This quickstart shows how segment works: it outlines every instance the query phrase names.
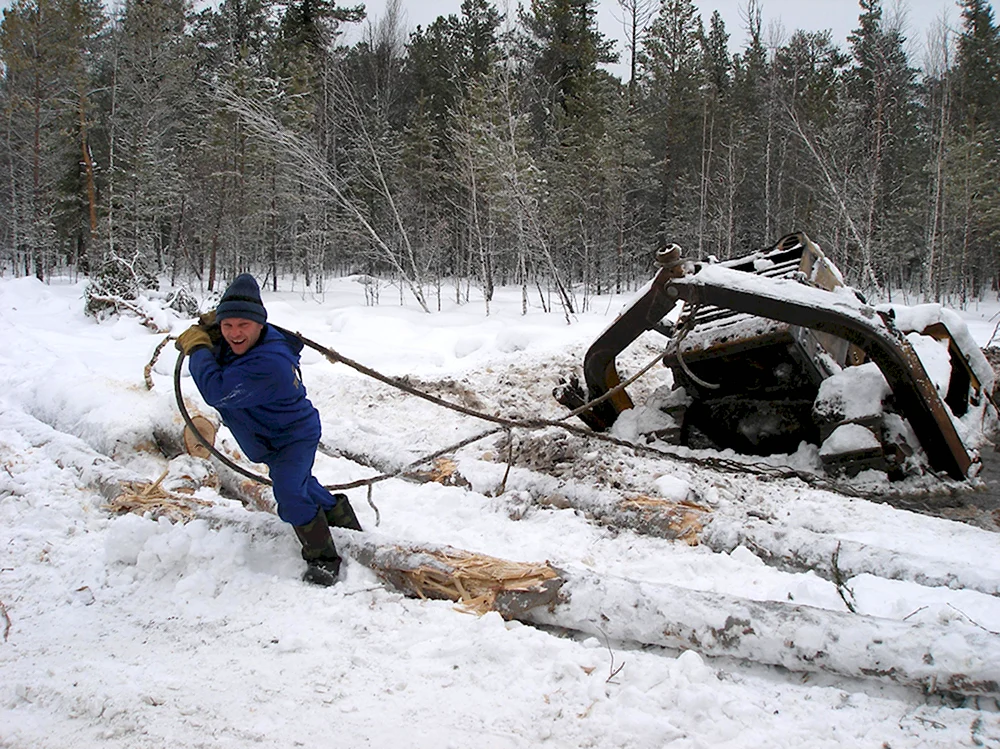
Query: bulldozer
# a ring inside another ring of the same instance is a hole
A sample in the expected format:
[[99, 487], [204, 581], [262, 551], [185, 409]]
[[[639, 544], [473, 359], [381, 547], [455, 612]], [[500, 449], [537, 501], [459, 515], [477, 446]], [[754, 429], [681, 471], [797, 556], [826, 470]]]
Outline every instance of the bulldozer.
[[675, 244], [656, 251], [657, 274], [588, 349], [583, 364], [586, 392], [575, 376], [564, 381], [553, 394], [596, 432], [611, 429], [621, 414], [635, 405], [621, 382], [615, 359], [644, 332], [655, 331], [669, 340], [661, 361], [673, 372], [672, 392], [659, 403], [672, 424], [654, 436], [681, 445], [756, 455], [793, 454], [802, 444], [815, 445], [826, 473], [854, 476], [865, 470], [883, 471], [892, 479], [929, 472], [961, 481], [975, 477], [980, 469], [979, 448], [997, 419], [993, 370], [958, 314], [939, 305], [873, 305], [845, 282], [841, 273], [805, 233], [787, 234], [770, 248], [722, 262], [694, 262], [684, 259]]

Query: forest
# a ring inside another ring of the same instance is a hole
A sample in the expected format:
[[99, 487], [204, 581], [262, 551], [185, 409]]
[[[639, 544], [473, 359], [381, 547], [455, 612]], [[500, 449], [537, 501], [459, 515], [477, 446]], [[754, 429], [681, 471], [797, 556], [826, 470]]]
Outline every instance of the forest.
[[[490, 300], [497, 285], [519, 285], [523, 297], [570, 313], [585, 308], [594, 294], [630, 292], [652, 276], [655, 249], [676, 242], [689, 258], [722, 260], [769, 246], [785, 233], [803, 230], [835, 261], [850, 283], [880, 299], [895, 295], [959, 305], [1000, 292], [1000, 198], [995, 172], [1000, 150], [1000, 32], [988, 1], [959, 0], [960, 28], [931, 28], [926, 40], [907, 40], [904, 25], [876, 0], [859, 0], [857, 25], [842, 50], [825, 31], [778, 33], [763, 17], [761, 0], [744, 0], [745, 45], [735, 53], [719, 12], [704, 20], [692, 0], [617, 0], [627, 39], [619, 51], [596, 25], [596, 0], [529, 0], [505, 15], [489, 0], [464, 0], [460, 11], [408, 32], [399, 0], [379, 18], [366, 19], [365, 8], [323, 0], [225, 0], [198, 10], [187, 0], [125, 0], [111, 11], [99, 0], [12, 0], [0, 25], [2, 132], [0, 146], [0, 273], [48, 280], [58, 274], [89, 278], [90, 311], [164, 282], [212, 291], [245, 269], [276, 290], [280, 278], [322, 295], [326, 278], [354, 274], [366, 280], [371, 304], [392, 287], [432, 312], [445, 298]], [[607, 69], [612, 61], [628, 73], [620, 78]]]

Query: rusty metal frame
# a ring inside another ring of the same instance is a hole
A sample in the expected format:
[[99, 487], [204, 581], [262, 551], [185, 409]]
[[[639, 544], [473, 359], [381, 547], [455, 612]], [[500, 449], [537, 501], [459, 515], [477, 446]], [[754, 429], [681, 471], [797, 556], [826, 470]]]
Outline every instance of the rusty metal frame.
[[[896, 329], [890, 317], [856, 300], [846, 304], [844, 295], [807, 286], [789, 280], [765, 278], [751, 273], [715, 266], [709, 278], [684, 274], [679, 265], [660, 270], [642, 295], [592, 344], [585, 357], [584, 373], [590, 399], [600, 396], [620, 383], [614, 359], [644, 331], [655, 329], [680, 299], [694, 305], [714, 305], [835, 335], [859, 347], [879, 367], [891, 388], [902, 415], [908, 419], [933, 468], [957, 479], [965, 479], [973, 463], [955, 428], [950, 415], [909, 341]], [[633, 406], [630, 397], [623, 391], [594, 408], [595, 423], [606, 428], [613, 424], [620, 412]]]

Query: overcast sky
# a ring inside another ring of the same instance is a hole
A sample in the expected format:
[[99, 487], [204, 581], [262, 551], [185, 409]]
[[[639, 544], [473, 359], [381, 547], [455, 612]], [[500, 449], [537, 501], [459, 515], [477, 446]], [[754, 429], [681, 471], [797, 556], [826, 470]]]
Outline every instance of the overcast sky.
[[[783, 27], [786, 38], [796, 29], [813, 30], [831, 30], [836, 43], [846, 49], [846, 38], [856, 26], [860, 10], [856, 0], [761, 0], [765, 40], [772, 25]], [[935, 27], [939, 19], [944, 18], [955, 29], [959, 23], [959, 12], [955, 0], [884, 0], [883, 6], [888, 15], [898, 6], [905, 13], [907, 36], [911, 43], [912, 63], [920, 68], [928, 29]], [[713, 11], [718, 10], [723, 18], [734, 51], [741, 49], [745, 36], [745, 24], [741, 16], [747, 0], [714, 0], [710, 2], [695, 2], [707, 27]], [[409, 27], [426, 26], [439, 16], [460, 12], [462, 0], [402, 0]], [[601, 31], [610, 38], [618, 40], [618, 51], [623, 52], [621, 14], [618, 0], [600, 0], [598, 20]], [[386, 0], [364, 0], [370, 20], [383, 14]], [[516, 9], [518, 0], [495, 0], [495, 5], [503, 11], [506, 2]], [[615, 70], [620, 76], [624, 67]], [[530, 0], [521, 0], [527, 6]]]
[[[860, 10], [857, 0], [761, 0], [766, 43], [774, 38], [772, 31], [784, 30], [782, 42], [795, 30], [831, 30], [835, 43], [846, 49], [848, 36], [856, 27]], [[927, 34], [942, 18], [954, 29], [958, 29], [960, 20], [957, 0], [882, 0], [886, 15], [896, 12], [903, 12], [912, 65], [922, 67]], [[745, 41], [745, 22], [741, 16], [748, 0], [695, 0], [706, 28], [713, 11], [718, 10], [723, 18], [734, 52], [739, 51]], [[402, 0], [408, 28], [427, 26], [440, 15], [459, 14], [462, 0]], [[617, 41], [617, 51], [624, 52], [621, 12], [618, 0], [599, 0], [598, 22], [601, 30], [606, 36]], [[340, 0], [339, 5], [348, 6], [364, 3], [370, 20], [377, 19], [384, 11], [386, 0]], [[518, 0], [494, 0], [494, 6], [512, 16], [516, 13]], [[613, 71], [621, 76], [626, 72], [626, 65], [613, 66]], [[355, 36], [360, 36], [360, 30], [348, 33], [345, 41], [353, 41]], [[0, 9], [9, 7], [11, 0], [0, 0]], [[527, 7], [531, 0], [520, 0]], [[196, 0], [196, 4], [204, 4], [207, 0]]]

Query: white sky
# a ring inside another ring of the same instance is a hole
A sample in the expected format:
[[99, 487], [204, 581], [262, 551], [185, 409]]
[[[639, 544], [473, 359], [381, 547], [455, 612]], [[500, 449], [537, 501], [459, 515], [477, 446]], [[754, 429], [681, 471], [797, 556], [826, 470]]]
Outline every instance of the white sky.
[[[796, 29], [832, 31], [835, 42], [846, 48], [846, 38], [857, 25], [859, 6], [855, 0], [761, 0], [766, 40], [772, 41], [776, 31], [780, 43], [782, 28], [786, 38]], [[911, 58], [914, 65], [921, 67], [927, 32], [943, 19], [956, 30], [960, 21], [957, 0], [883, 0], [883, 6], [887, 14], [902, 12], [906, 21], [907, 36], [911, 45]], [[738, 51], [742, 46], [745, 34], [745, 25], [741, 16], [747, 0], [715, 0], [696, 4], [707, 27], [713, 11], [718, 9], [725, 23], [733, 50]], [[462, 0], [402, 0], [408, 27], [426, 26], [439, 16], [459, 13]], [[598, 22], [602, 31], [610, 38], [617, 40], [617, 51], [624, 51], [620, 8], [618, 0], [599, 0]], [[375, 20], [384, 12], [387, 0], [342, 0], [341, 4], [347, 6], [362, 2], [367, 9], [369, 20]], [[516, 14], [518, 0], [494, 0], [495, 5], [502, 10], [507, 6], [510, 18]], [[618, 65], [610, 67], [619, 77], [627, 73], [627, 65]], [[10, 7], [10, 0], [0, 0], [0, 10]], [[348, 32], [347, 41], [356, 35]], [[531, 0], [520, 0], [526, 6]]]
[[[812, 30], [831, 30], [837, 43], [846, 48], [846, 38], [856, 26], [860, 10], [857, 2], [850, 0], [761, 0], [766, 40], [771, 26], [780, 24], [787, 36], [797, 29]], [[884, 0], [883, 5], [887, 15], [899, 6], [907, 19], [908, 38], [912, 44], [913, 63], [920, 67], [927, 30], [936, 26], [938, 20], [945, 18], [954, 29], [960, 20], [956, 0]], [[720, 11], [735, 52], [743, 45], [745, 25], [741, 15], [747, 0], [716, 0], [712, 2], [696, 3], [706, 27], [714, 10]], [[441, 15], [460, 12], [462, 0], [402, 0], [409, 27], [427, 26]], [[618, 40], [618, 51], [623, 52], [620, 5], [617, 0], [600, 0], [598, 20], [601, 30], [610, 38]], [[375, 19], [384, 12], [387, 0], [366, 0], [369, 19]], [[496, 6], [502, 9], [509, 2], [511, 16], [516, 12], [517, 0], [495, 0]], [[620, 75], [625, 71], [624, 65], [612, 69]], [[522, 0], [525, 6], [530, 0]]]

